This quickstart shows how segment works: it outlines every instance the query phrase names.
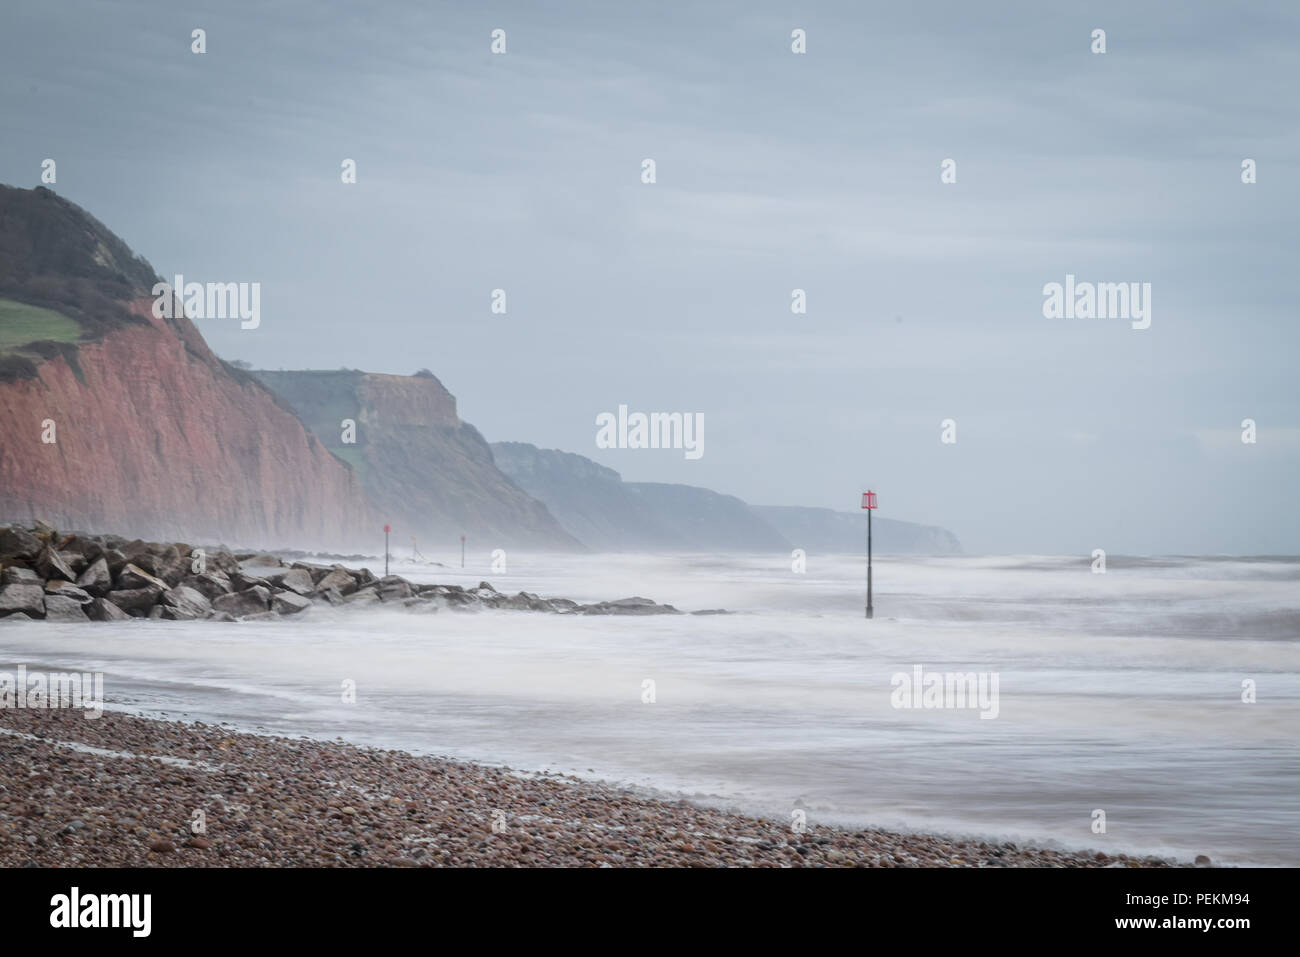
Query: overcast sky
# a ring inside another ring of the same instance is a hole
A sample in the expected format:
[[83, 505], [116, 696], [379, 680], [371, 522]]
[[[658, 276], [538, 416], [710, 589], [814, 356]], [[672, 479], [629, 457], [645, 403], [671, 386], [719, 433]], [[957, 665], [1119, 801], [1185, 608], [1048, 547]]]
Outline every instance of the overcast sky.
[[[636, 480], [699, 484], [755, 502], [854, 509], [864, 485], [879, 490], [882, 516], [946, 525], [971, 552], [1300, 553], [1296, 266], [1300, 121], [1300, 5], [1276, 3], [629, 3], [7, 2], [0, 32], [0, 183], [37, 186], [43, 158], [57, 160], [57, 192], [86, 207], [168, 277], [262, 283], [262, 326], [244, 332], [230, 319], [198, 322], [217, 353], [267, 368], [433, 369], [484, 436], [580, 452]], [[622, 404], [634, 411], [703, 412], [706, 452], [596, 449], [596, 415]], [[1044, 283], [1151, 282], [1152, 326], [1137, 331], [1125, 320], [1043, 318]], [[507, 290], [507, 315], [489, 312], [494, 288]], [[791, 313], [792, 289], [807, 290], [807, 314]], [[1255, 445], [1240, 442], [1242, 419], [1259, 423]], [[1241, 183], [1242, 159], [1256, 160], [1258, 183]], [[357, 161], [357, 184], [340, 182], [344, 158]], [[793, 29], [806, 30], [807, 54], [791, 53]], [[957, 183], [940, 183], [944, 159], [957, 161]], [[206, 54], [191, 53], [193, 29], [206, 29]], [[1106, 30], [1106, 54], [1091, 53], [1093, 29]], [[657, 183], [641, 183], [643, 159], [655, 159]], [[940, 442], [946, 418], [956, 420], [957, 443]], [[496, 28], [506, 33], [506, 54], [489, 49]]]

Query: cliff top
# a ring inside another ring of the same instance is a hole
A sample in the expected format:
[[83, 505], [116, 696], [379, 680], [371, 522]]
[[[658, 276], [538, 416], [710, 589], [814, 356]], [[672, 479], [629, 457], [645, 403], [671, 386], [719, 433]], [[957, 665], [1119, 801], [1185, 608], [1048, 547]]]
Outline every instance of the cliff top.
[[144, 321], [130, 312], [124, 303], [150, 294], [157, 277], [152, 266], [85, 210], [42, 186], [29, 190], [0, 185], [0, 326], [0, 380], [33, 375], [38, 362], [55, 354], [74, 355], [77, 340], [99, 338], [115, 327]]

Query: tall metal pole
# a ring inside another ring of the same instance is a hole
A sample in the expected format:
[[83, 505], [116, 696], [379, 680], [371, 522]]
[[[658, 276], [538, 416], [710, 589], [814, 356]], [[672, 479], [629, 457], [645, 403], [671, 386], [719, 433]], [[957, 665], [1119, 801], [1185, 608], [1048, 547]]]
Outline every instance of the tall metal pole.
[[461, 535], [461, 542], [462, 547], [461, 566], [463, 570], [465, 563], [465, 536]]
[[873, 619], [872, 587], [872, 509], [868, 509], [868, 540], [867, 591], [867, 600], [865, 614], [866, 619]]
[[385, 524], [385, 577], [388, 577], [389, 573], [389, 526]]

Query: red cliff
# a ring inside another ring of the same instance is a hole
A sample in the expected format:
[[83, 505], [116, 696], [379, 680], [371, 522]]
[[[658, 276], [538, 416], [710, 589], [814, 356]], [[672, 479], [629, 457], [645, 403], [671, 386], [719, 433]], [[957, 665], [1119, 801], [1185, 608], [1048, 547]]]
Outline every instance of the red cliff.
[[335, 456], [262, 383], [217, 359], [189, 320], [152, 317], [152, 269], [102, 226], [76, 206], [43, 189], [29, 191], [0, 187], [0, 520], [47, 519], [62, 528], [112, 531], [134, 536], [239, 545], [357, 547], [363, 536], [373, 539], [378, 524], [355, 473]]

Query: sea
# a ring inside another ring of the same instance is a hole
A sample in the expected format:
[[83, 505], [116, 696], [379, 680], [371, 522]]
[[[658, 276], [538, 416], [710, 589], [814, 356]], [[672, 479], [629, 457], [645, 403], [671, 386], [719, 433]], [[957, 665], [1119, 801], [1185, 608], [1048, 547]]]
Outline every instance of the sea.
[[[864, 557], [810, 554], [802, 571], [784, 554], [509, 554], [495, 573], [487, 555], [461, 569], [457, 553], [440, 564], [395, 559], [390, 570], [413, 581], [494, 587], [591, 602], [641, 595], [685, 611], [726, 610], [714, 615], [580, 616], [511, 611], [417, 613], [393, 607], [314, 608], [298, 617], [271, 622], [0, 623], [0, 669], [103, 672], [108, 708], [174, 719], [227, 723], [246, 731], [328, 739], [611, 782], [641, 792], [818, 825], [868, 826], [1082, 849], [1191, 858], [1203, 854], [1220, 864], [1300, 866], [1300, 557], [1111, 557], [1100, 575], [1088, 556], [876, 557], [873, 619], [866, 619]], [[985, 697], [957, 693], [974, 678]], [[383, 558], [374, 558], [362, 563], [382, 575]]]

